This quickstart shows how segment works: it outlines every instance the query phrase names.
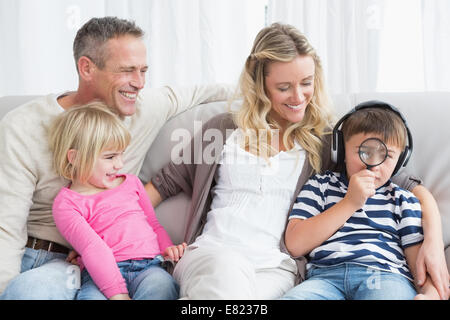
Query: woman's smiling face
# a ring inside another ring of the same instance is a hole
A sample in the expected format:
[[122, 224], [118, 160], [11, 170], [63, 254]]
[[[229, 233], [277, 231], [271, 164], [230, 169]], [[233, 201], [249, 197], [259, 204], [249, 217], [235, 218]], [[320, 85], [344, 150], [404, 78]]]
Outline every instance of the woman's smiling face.
[[298, 56], [289, 62], [271, 62], [267, 67], [267, 74], [265, 78], [266, 93], [272, 104], [271, 116], [281, 125], [282, 129], [286, 129], [290, 123], [296, 123], [301, 121], [305, 115], [305, 111], [313, 96], [314, 92], [314, 86], [315, 64], [313, 58], [305, 55], [306, 56]]

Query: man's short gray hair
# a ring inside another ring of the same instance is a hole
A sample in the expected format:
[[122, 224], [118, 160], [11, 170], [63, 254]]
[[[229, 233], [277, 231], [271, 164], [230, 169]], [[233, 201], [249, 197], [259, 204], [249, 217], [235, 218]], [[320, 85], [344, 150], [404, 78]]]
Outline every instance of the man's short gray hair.
[[75, 38], [73, 46], [73, 50], [77, 72], [79, 72], [78, 67], [78, 60], [83, 56], [85, 56], [92, 60], [97, 67], [101, 69], [105, 66], [105, 62], [108, 54], [105, 47], [106, 42], [111, 39], [127, 35], [135, 36], [137, 38], [142, 38], [144, 34], [143, 30], [137, 26], [133, 21], [129, 21], [124, 19], [120, 19], [116, 17], [103, 17], [101, 18], [92, 18], [79, 29]]

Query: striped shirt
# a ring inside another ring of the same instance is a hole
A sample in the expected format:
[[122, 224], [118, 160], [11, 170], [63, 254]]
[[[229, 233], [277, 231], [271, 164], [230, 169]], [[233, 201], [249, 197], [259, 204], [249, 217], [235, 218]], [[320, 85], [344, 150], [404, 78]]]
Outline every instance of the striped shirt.
[[[312, 265], [321, 266], [329, 266], [344, 263], [355, 263], [378, 269], [400, 274], [412, 280], [403, 252], [403, 248], [423, 242], [423, 232], [421, 224], [421, 209], [419, 201], [412, 193], [401, 188], [389, 180], [385, 185], [377, 189], [375, 195], [367, 200], [365, 205], [351, 216], [342, 227], [338, 230], [327, 240], [309, 253], [308, 270]], [[321, 213], [343, 199], [348, 189], [348, 181], [346, 176], [338, 173], [328, 171], [323, 175], [317, 175], [309, 179], [302, 189], [297, 198], [289, 218], [307, 219]]]

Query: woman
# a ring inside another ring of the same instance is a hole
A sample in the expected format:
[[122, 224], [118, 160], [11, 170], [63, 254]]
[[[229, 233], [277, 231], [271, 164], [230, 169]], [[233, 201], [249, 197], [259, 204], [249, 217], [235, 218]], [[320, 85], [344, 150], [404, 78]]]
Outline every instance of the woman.
[[[330, 158], [330, 129], [332, 125], [332, 114], [329, 108], [320, 59], [305, 37], [292, 26], [275, 24], [260, 31], [256, 38], [250, 55], [247, 60], [239, 82], [243, 101], [240, 109], [235, 115], [225, 114], [217, 116], [206, 123], [198, 134], [202, 136], [210, 129], [219, 130], [222, 134], [224, 144], [216, 145], [214, 163], [199, 162], [195, 147], [204, 150], [210, 142], [191, 143], [185, 153], [193, 156], [179, 165], [176, 160], [160, 171], [145, 187], [155, 207], [164, 199], [183, 191], [192, 197], [192, 205], [188, 220], [185, 238], [189, 245], [174, 271], [174, 277], [180, 284], [180, 296], [189, 299], [276, 299], [304, 277], [304, 258], [293, 259], [288, 254], [283, 243], [283, 232], [286, 225], [287, 217], [296, 195], [312, 173], [334, 168]], [[408, 190], [414, 188], [418, 183], [403, 175], [394, 181]]]

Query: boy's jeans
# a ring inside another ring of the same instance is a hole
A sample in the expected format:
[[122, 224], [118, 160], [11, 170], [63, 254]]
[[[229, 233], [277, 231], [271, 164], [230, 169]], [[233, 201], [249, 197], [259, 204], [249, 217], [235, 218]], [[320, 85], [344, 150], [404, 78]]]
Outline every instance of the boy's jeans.
[[401, 275], [385, 271], [378, 270], [357, 264], [349, 263], [346, 263], [335, 266], [325, 267], [318, 267], [312, 266], [308, 271], [306, 280], [287, 292], [281, 299], [288, 300], [341, 300], [345, 299], [352, 300], [409, 300], [414, 298], [416, 294], [414, 286], [408, 279]]
[[[135, 300], [171, 300], [178, 299], [179, 293], [179, 287], [172, 276], [160, 265], [163, 259], [160, 255], [153, 259], [131, 260], [122, 261], [117, 263], [121, 273], [126, 282], [130, 297]], [[77, 296], [77, 300], [105, 300], [106, 298], [95, 284], [86, 269], [81, 273], [81, 288]]]
[[80, 278], [80, 268], [65, 261], [66, 254], [37, 250], [29, 248], [25, 248], [25, 252], [22, 261], [21, 272], [18, 276], [11, 280], [3, 293], [0, 297], [0, 300], [73, 300], [79, 288]]

